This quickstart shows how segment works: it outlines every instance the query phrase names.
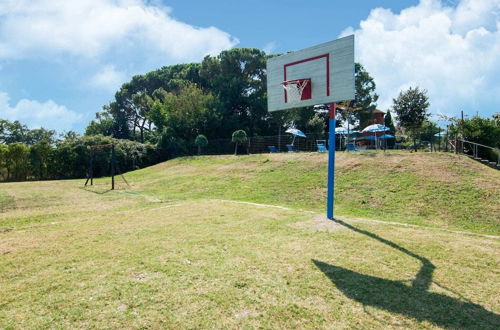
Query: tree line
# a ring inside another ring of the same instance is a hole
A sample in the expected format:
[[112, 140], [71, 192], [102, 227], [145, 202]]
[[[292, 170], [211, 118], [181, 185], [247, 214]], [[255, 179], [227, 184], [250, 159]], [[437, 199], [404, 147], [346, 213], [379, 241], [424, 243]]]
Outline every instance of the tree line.
[[[203, 135], [209, 140], [230, 138], [235, 131], [242, 130], [250, 137], [276, 135], [293, 125], [309, 132], [320, 133], [327, 132], [327, 114], [311, 107], [282, 112], [269, 113], [267, 109], [266, 74], [266, 62], [269, 56], [259, 49], [251, 48], [235, 48], [221, 52], [218, 56], [206, 56], [201, 63], [193, 63], [172, 65], [141, 75], [135, 76], [118, 90], [113, 101], [103, 107], [94, 120], [90, 122], [85, 131], [86, 135], [100, 134], [121, 139], [127, 139], [143, 143], [148, 142], [158, 145], [160, 152], [170, 158], [187, 154], [196, 147], [195, 140], [198, 135]], [[364, 109], [350, 115], [361, 125], [365, 124], [372, 118], [378, 96], [375, 92], [375, 82], [361, 64], [356, 63], [355, 68], [356, 99], [353, 105]]]
[[[222, 52], [216, 56], [206, 56], [201, 63], [191, 63], [166, 66], [154, 71], [135, 76], [128, 82], [124, 83], [116, 93], [113, 101], [106, 105], [87, 126], [83, 137], [71, 131], [57, 136], [55, 131], [42, 128], [30, 129], [17, 121], [0, 120], [0, 179], [5, 180], [52, 179], [86, 177], [90, 155], [89, 145], [115, 143], [119, 169], [124, 172], [172, 158], [198, 152], [213, 139], [231, 139], [237, 145], [241, 139], [232, 137], [235, 131], [243, 132], [250, 137], [282, 134], [288, 126], [296, 126], [310, 132], [321, 133], [328, 130], [326, 114], [318, 112], [312, 107], [270, 114], [267, 110], [266, 79], [266, 62], [269, 56], [257, 48], [236, 48]], [[375, 82], [360, 64], [356, 64], [356, 80], [357, 102], [365, 107], [366, 119], [376, 106]], [[96, 156], [94, 172], [96, 176], [109, 174], [109, 157], [103, 149]]]
[[[199, 153], [211, 141], [221, 139], [231, 139], [236, 145], [242, 141], [242, 133], [249, 137], [283, 134], [287, 127], [295, 127], [310, 133], [320, 134], [328, 132], [328, 111], [320, 106], [269, 113], [267, 109], [266, 74], [266, 62], [269, 56], [257, 48], [235, 48], [221, 52], [218, 56], [207, 56], [199, 63], [191, 63], [166, 66], [154, 71], [135, 76], [121, 86], [110, 103], [105, 106], [85, 128], [84, 137], [70, 131], [57, 136], [55, 131], [42, 128], [30, 129], [17, 121], [0, 120], [0, 179], [7, 180], [76, 178], [86, 176], [90, 156], [89, 145], [115, 143], [119, 170], [125, 172], [175, 157]], [[390, 111], [386, 112], [385, 123], [401, 143], [410, 143], [417, 150], [418, 142], [435, 140], [434, 135], [439, 129], [436, 123], [429, 120], [429, 101], [425, 91], [416, 87], [403, 91], [394, 99], [391, 109], [396, 116], [398, 125], [394, 125]], [[378, 98], [375, 81], [360, 63], [355, 63], [355, 99], [348, 105], [360, 111], [339, 111], [338, 126], [348, 121], [354, 129], [364, 128], [372, 121]], [[493, 126], [498, 127], [498, 118], [494, 120], [473, 118], [470, 122], [458, 124], [452, 121], [449, 134], [458, 134], [458, 126], [462, 135], [472, 141], [496, 146], [500, 140]], [[106, 175], [110, 165], [109, 151], [103, 150], [96, 153], [95, 176]]]
[[[134, 141], [113, 138], [100, 135], [92, 136], [79, 136], [72, 131], [57, 138], [54, 131], [45, 131], [51, 134], [40, 134], [40, 129], [30, 130], [23, 126], [23, 135], [13, 135], [11, 131], [0, 131], [0, 140], [8, 140], [9, 144], [0, 144], [0, 179], [4, 181], [14, 181], [80, 178], [87, 176], [91, 154], [94, 153], [93, 167], [94, 175], [99, 176], [109, 175], [111, 166], [111, 155], [109, 149], [102, 149], [91, 151], [90, 146], [115, 143], [116, 161], [118, 172], [124, 172], [155, 164], [160, 161], [156, 146], [148, 143], [144, 144]], [[13, 124], [18, 127], [23, 125], [2, 120], [0, 123], [7, 125]], [[31, 136], [38, 136], [33, 140]]]

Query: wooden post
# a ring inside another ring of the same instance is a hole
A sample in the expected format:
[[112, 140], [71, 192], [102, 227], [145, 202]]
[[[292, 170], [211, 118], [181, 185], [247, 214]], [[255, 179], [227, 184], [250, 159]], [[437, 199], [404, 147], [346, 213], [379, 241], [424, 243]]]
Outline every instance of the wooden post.
[[115, 182], [114, 178], [115, 174], [115, 151], [114, 144], [112, 144], [111, 148], [112, 153], [111, 168], [112, 188], [113, 191], [115, 188]]
[[93, 183], [93, 165], [94, 155], [94, 151], [95, 150], [91, 149], [90, 166], [89, 175], [90, 173], [90, 184], [92, 187]]
[[463, 140], [465, 139], [464, 134], [464, 114], [462, 109], [461, 114], [461, 134], [460, 149], [462, 154], [464, 154], [464, 147]]

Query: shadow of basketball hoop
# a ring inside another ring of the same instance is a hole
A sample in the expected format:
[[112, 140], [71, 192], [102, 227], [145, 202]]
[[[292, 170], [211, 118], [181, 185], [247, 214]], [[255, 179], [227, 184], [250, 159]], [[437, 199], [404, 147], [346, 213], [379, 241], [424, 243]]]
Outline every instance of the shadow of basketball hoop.
[[422, 265], [411, 285], [407, 285], [402, 281], [395, 281], [359, 273], [354, 271], [313, 259], [312, 261], [346, 297], [361, 303], [365, 306], [369, 306], [410, 317], [419, 321], [427, 321], [444, 328], [463, 328], [500, 329], [500, 315], [487, 310], [483, 307], [470, 301], [460, 300], [446, 295], [427, 291], [432, 283], [432, 278], [435, 267], [429, 260], [375, 234], [355, 227], [340, 220], [334, 220], [339, 224], [359, 233], [366, 235], [402, 252], [420, 261]]

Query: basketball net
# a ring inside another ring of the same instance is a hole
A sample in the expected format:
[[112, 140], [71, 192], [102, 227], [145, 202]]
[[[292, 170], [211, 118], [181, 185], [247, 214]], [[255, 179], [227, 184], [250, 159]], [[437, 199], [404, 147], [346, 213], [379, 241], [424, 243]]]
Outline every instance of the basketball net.
[[295, 80], [285, 81], [281, 84], [286, 91], [287, 95], [287, 103], [296, 103], [300, 102], [302, 97], [302, 93], [304, 89], [307, 85], [308, 84], [308, 80], [304, 79], [305, 80]]

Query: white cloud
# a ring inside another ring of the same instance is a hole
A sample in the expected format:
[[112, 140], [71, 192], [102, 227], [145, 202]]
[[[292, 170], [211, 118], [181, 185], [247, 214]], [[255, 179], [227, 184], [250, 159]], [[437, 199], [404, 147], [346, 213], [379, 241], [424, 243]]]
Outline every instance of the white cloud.
[[93, 58], [118, 49], [141, 50], [145, 52], [161, 54], [175, 60], [191, 60], [198, 59], [207, 54], [215, 54], [238, 43], [237, 39], [214, 27], [200, 28], [177, 21], [170, 16], [170, 8], [142, 0], [80, 0], [76, 1], [58, 0], [3, 0], [0, 4], [0, 58], [12, 58], [16, 59], [27, 58], [48, 57], [61, 54], [67, 54]]
[[106, 65], [90, 79], [90, 86], [94, 88], [103, 89], [107, 91], [116, 91], [125, 81], [127, 77], [124, 73], [116, 70], [114, 65]]
[[6, 93], [0, 92], [0, 118], [12, 121], [17, 120], [31, 128], [36, 128], [43, 127], [49, 129], [54, 129], [60, 132], [73, 129], [75, 124], [82, 119], [82, 115], [76, 113], [68, 109], [64, 106], [56, 104], [55, 102], [51, 100], [41, 103], [37, 101], [25, 99], [20, 100], [15, 106], [11, 106], [9, 97]]
[[456, 7], [447, 7], [438, 0], [421, 0], [418, 5], [402, 10], [398, 15], [388, 9], [378, 8], [372, 10], [367, 19], [362, 21], [358, 29], [348, 28], [342, 35], [355, 33], [357, 59], [375, 79], [380, 96], [379, 107], [386, 110], [392, 103], [392, 99], [398, 95], [399, 91], [410, 86], [419, 86], [429, 91], [432, 112], [456, 114], [459, 109], [466, 109], [475, 114], [477, 110], [484, 115], [491, 115], [500, 104], [500, 83], [498, 79], [500, 75], [500, 0], [461, 0]]

